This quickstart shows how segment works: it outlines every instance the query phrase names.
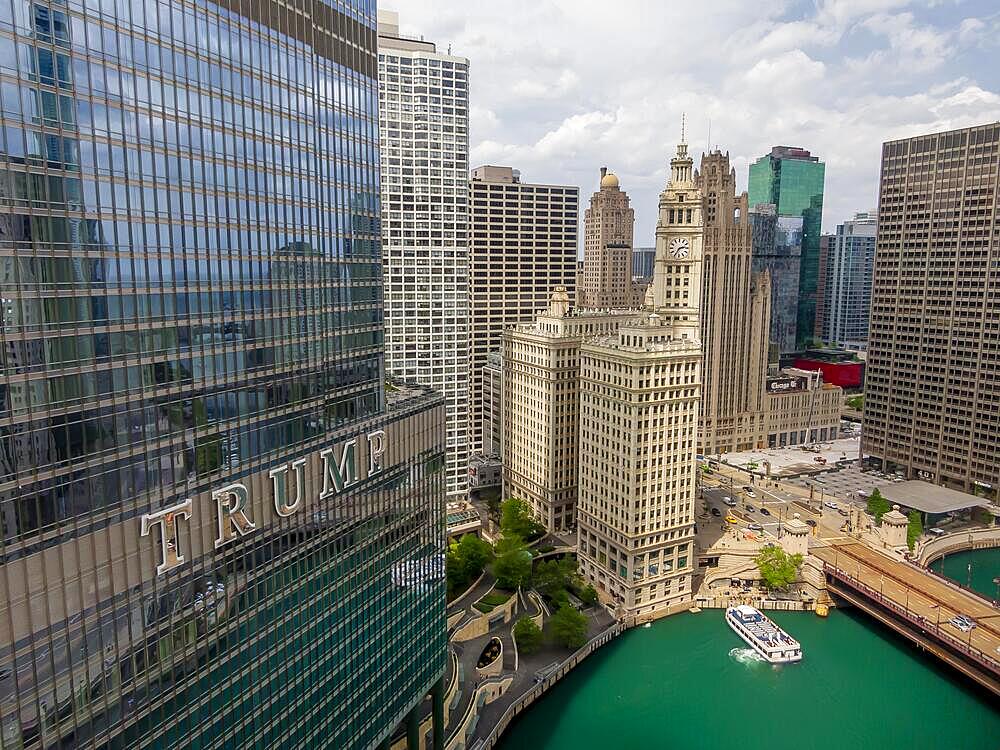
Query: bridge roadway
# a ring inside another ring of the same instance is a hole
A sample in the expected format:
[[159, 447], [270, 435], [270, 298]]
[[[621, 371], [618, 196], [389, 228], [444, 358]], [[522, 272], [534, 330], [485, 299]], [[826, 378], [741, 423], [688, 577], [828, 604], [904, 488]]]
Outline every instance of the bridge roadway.
[[[822, 559], [833, 591], [852, 595], [858, 605], [875, 604], [889, 618], [879, 618], [897, 630], [926, 646], [940, 657], [975, 679], [988, 689], [1000, 695], [1000, 608], [990, 601], [915, 566], [893, 559], [857, 542], [811, 547], [810, 553]], [[966, 634], [948, 621], [957, 614], [967, 615], [976, 621], [977, 626]], [[944, 645], [948, 650], [937, 649], [931, 641]]]

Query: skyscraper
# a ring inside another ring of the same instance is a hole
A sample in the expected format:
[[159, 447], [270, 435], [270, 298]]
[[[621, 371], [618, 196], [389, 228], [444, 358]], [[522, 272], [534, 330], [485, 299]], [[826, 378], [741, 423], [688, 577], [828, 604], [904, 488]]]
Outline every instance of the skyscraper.
[[702, 202], [685, 142], [680, 144], [671, 163], [671, 179], [659, 197], [654, 278], [646, 294], [647, 311], [637, 323], [621, 325], [614, 334], [587, 339], [580, 347], [578, 554], [581, 574], [617, 604], [618, 613], [652, 619], [691, 602], [692, 590], [697, 435], [701, 377], [700, 309], [703, 229]]
[[736, 193], [736, 176], [727, 155], [717, 150], [702, 156], [700, 170], [696, 178], [702, 195], [704, 224], [704, 255], [702, 276], [701, 317], [703, 351], [701, 413], [699, 424], [699, 453], [713, 454], [754, 449], [762, 444], [766, 427], [765, 381], [768, 368], [769, 326], [771, 304], [770, 273], [768, 269], [754, 271], [752, 264], [752, 234], [747, 195]]
[[0, 376], [0, 487], [4, 572], [0, 579], [0, 721], [3, 747], [335, 748], [376, 746], [433, 690], [438, 717], [445, 660], [443, 410], [441, 397], [416, 388], [384, 395], [379, 248], [375, 18], [367, 1], [275, 3], [40, 4], [17, 0], [0, 17], [3, 110], [0, 116], [0, 275], [5, 368]]
[[819, 338], [828, 343], [851, 347], [864, 346], [868, 336], [871, 289], [876, 244], [877, 214], [873, 211], [856, 214], [854, 219], [839, 225], [827, 251], [821, 279], [823, 302], [822, 328]]
[[[798, 289], [794, 348], [800, 349], [807, 345], [814, 335], [819, 253], [823, 203], [825, 165], [808, 151], [797, 147], [776, 146], [766, 155], [751, 164], [749, 172], [749, 205], [772, 204], [776, 207], [779, 228], [786, 233], [801, 231], [801, 257], [799, 267]], [[772, 283], [776, 289], [785, 287], [776, 273], [772, 271]], [[786, 223], [784, 219], [801, 219], [799, 226]]]
[[1000, 367], [1000, 285], [995, 278], [1000, 259], [1000, 124], [993, 124], [887, 142], [882, 147], [880, 195], [865, 388], [863, 449], [889, 469], [967, 491], [976, 491], [996, 498], [1000, 480], [1000, 379], [996, 376]]
[[591, 196], [590, 206], [585, 210], [584, 229], [584, 243], [583, 280], [578, 293], [579, 305], [592, 308], [625, 308], [642, 301], [634, 299], [632, 283], [632, 255], [634, 220], [634, 210], [630, 207], [628, 194], [621, 190], [618, 177], [602, 166], [599, 190]]
[[470, 392], [472, 449], [482, 452], [487, 441], [483, 433], [484, 389], [483, 371], [490, 353], [499, 350], [503, 330], [517, 324], [532, 322], [536, 313], [547, 308], [550, 291], [561, 285], [572, 296], [575, 290], [579, 191], [576, 187], [523, 183], [519, 172], [509, 167], [483, 166], [473, 170], [470, 185], [470, 221], [469, 225], [470, 267], [469, 287], [471, 331], [472, 371]]
[[799, 291], [802, 245], [802, 217], [779, 217], [773, 204], [754, 205], [750, 217], [752, 237], [752, 270], [755, 275], [766, 272], [770, 275], [771, 311], [769, 326], [769, 337], [773, 351], [769, 355], [769, 360], [777, 365], [780, 352], [794, 351], [796, 347], [796, 336], [798, 325]]
[[378, 29], [379, 61], [379, 119], [382, 170], [381, 207], [385, 291], [386, 367], [391, 376], [427, 385], [444, 394], [447, 406], [447, 474], [449, 495], [464, 495], [468, 481], [469, 425], [469, 333], [468, 156], [469, 60], [437, 51], [435, 44], [399, 35], [398, 14], [380, 10]]

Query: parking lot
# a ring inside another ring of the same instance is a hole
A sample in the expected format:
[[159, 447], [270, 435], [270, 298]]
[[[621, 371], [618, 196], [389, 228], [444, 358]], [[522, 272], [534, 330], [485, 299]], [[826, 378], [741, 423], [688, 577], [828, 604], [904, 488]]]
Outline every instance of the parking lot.
[[[863, 504], [874, 488], [886, 486], [899, 479], [879, 475], [874, 472], [863, 472], [858, 465], [849, 465], [834, 471], [824, 473], [810, 477], [799, 477], [785, 480], [789, 483], [804, 487], [814, 486], [817, 492], [822, 490], [822, 494], [844, 500], [850, 500]], [[859, 492], [864, 492], [864, 498], [860, 497]]]

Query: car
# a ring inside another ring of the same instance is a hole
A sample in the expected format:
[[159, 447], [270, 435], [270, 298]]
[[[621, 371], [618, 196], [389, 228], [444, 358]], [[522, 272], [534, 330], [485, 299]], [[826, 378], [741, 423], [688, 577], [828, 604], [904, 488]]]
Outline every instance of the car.
[[750, 523], [747, 527], [748, 530], [756, 532], [763, 532], [763, 526], [758, 523]]
[[957, 615], [950, 620], [950, 623], [955, 627], [963, 632], [969, 632], [977, 626], [973, 619], [965, 615]]
[[770, 511], [765, 507], [761, 507], [759, 511], [762, 515], [768, 516], [771, 515]]
[[859, 498], [866, 499], [868, 499], [870, 495], [871, 494], [864, 491], [860, 491], [860, 490], [856, 493]]
[[814, 462], [821, 464], [826, 464], [828, 460], [821, 456], [817, 456], [814, 458]]
[[756, 496], [755, 492], [751, 490], [746, 490], [745, 493], [746, 497], [751, 498], [755, 498]]
[[712, 507], [711, 510], [711, 515], [717, 517], [721, 516], [721, 514], [720, 510], [716, 507]]
[[738, 524], [739, 520], [735, 517], [731, 515], [727, 515], [725, 519], [727, 523], [734, 524]]
[[747, 512], [751, 513], [756, 512], [756, 508], [753, 505], [747, 504], [746, 507]]
[[944, 529], [938, 528], [932, 528], [927, 530], [927, 533], [936, 537], [944, 536], [947, 532]]
[[809, 527], [815, 528], [817, 525], [816, 521], [812, 519], [806, 519], [805, 522]]
[[725, 496], [722, 500], [724, 504], [731, 507], [735, 507], [737, 505], [737, 501], [733, 499], [733, 498], [729, 496]]
[[846, 510], [842, 508], [838, 508], [837, 510], [838, 514], [845, 517], [849, 516], [849, 512]]
[[741, 488], [746, 491], [751, 491], [753, 490], [753, 486], [751, 485], [745, 485]]
[[826, 501], [822, 504], [826, 507], [833, 510], [837, 510], [839, 507], [837, 503], [833, 501]]

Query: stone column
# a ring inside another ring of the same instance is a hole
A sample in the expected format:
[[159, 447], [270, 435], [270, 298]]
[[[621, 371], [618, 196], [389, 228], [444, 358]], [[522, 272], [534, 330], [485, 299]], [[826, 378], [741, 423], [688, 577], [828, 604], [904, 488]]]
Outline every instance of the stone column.
[[433, 750], [444, 750], [445, 738], [444, 705], [444, 698], [445, 690], [444, 677], [442, 676], [434, 685], [431, 692], [432, 700]]
[[809, 526], [800, 519], [800, 515], [796, 512], [792, 518], [784, 521], [782, 525], [782, 536], [780, 541], [781, 545], [789, 555], [801, 554], [805, 557], [808, 553], [808, 542]]
[[897, 505], [893, 505], [892, 510], [882, 516], [882, 524], [880, 528], [880, 534], [885, 544], [892, 548], [905, 547], [907, 544], [907, 534], [908, 518], [900, 512], [898, 503]]

